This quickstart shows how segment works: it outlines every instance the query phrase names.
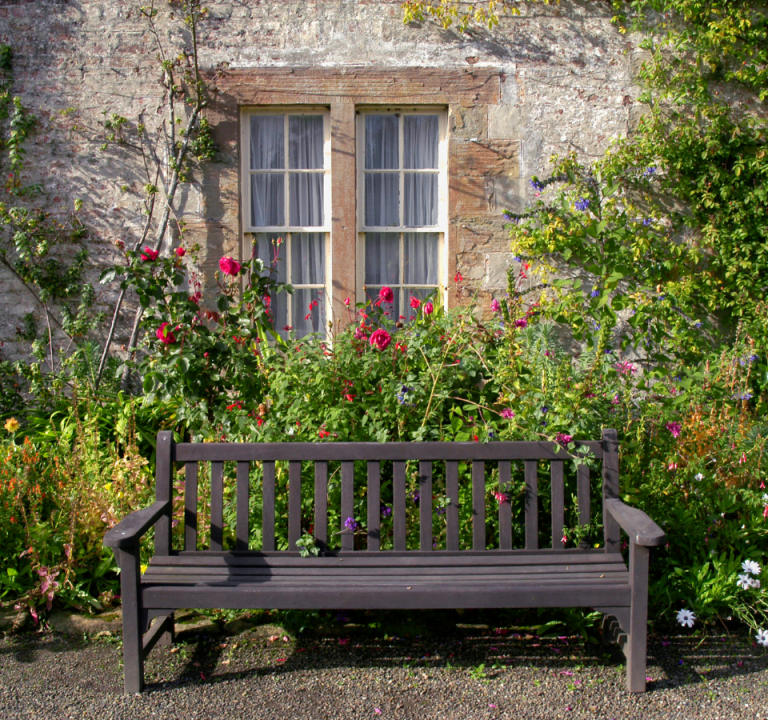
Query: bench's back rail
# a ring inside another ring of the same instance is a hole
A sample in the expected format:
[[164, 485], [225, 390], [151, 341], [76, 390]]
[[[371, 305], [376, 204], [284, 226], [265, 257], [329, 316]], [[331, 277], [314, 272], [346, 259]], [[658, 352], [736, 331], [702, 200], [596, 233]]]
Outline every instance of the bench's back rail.
[[[541, 460], [549, 461], [551, 477], [551, 548], [563, 549], [561, 540], [565, 526], [564, 463], [574, 457], [552, 442], [432, 443], [193, 443], [175, 444], [169, 431], [158, 434], [156, 490], [158, 500], [171, 500], [173, 463], [185, 463], [184, 516], [184, 548], [197, 550], [198, 518], [198, 463], [210, 462], [210, 550], [223, 550], [224, 533], [224, 462], [236, 462], [236, 505], [235, 550], [244, 551], [249, 549], [249, 528], [250, 463], [262, 463], [262, 551], [276, 550], [275, 515], [275, 462], [288, 462], [288, 550], [297, 550], [296, 542], [302, 536], [301, 511], [302, 462], [314, 462], [314, 536], [322, 545], [328, 545], [328, 463], [340, 463], [341, 484], [341, 551], [354, 551], [354, 534], [342, 524], [354, 515], [355, 461], [367, 462], [367, 551], [381, 550], [381, 462], [392, 462], [393, 502], [393, 550], [406, 551], [406, 461], [419, 461], [419, 550], [433, 549], [433, 464], [444, 463], [446, 498], [446, 551], [459, 551], [459, 462], [471, 462], [472, 502], [472, 550], [486, 550], [486, 495], [485, 462], [498, 463], [499, 487], [510, 487], [513, 461], [523, 461], [525, 484], [525, 549], [539, 549], [538, 506], [538, 465]], [[601, 441], [578, 443], [588, 448], [595, 459], [602, 460], [602, 500], [619, 497], [618, 442], [615, 430], [605, 430]], [[578, 465], [576, 479], [579, 524], [590, 523], [590, 474], [587, 465]], [[513, 541], [511, 503], [502, 500], [499, 504], [499, 550], [511, 550]], [[169, 555], [171, 550], [171, 515], [161, 519], [156, 526], [156, 555]], [[619, 548], [619, 526], [604, 512], [605, 551], [616, 552]]]

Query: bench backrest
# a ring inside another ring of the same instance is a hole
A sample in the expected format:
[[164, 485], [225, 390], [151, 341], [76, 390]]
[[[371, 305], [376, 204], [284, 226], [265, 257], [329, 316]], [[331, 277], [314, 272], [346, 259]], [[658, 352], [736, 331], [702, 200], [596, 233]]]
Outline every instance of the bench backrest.
[[[201, 462], [210, 462], [210, 550], [223, 549], [224, 462], [236, 462], [236, 513], [235, 544], [234, 551], [249, 551], [249, 513], [251, 463], [262, 463], [262, 551], [275, 551], [275, 462], [288, 462], [288, 550], [297, 550], [296, 541], [302, 537], [302, 462], [314, 462], [314, 515], [313, 534], [321, 546], [328, 544], [328, 463], [340, 464], [341, 502], [340, 550], [354, 551], [354, 535], [343, 523], [354, 515], [355, 461], [367, 461], [367, 551], [381, 549], [381, 462], [392, 462], [392, 549], [406, 551], [406, 462], [418, 460], [420, 551], [433, 550], [433, 463], [445, 463], [445, 491], [446, 551], [459, 551], [459, 462], [470, 462], [472, 483], [472, 550], [486, 550], [486, 462], [498, 462], [499, 486], [509, 486], [513, 461], [523, 462], [525, 483], [525, 550], [539, 549], [538, 504], [538, 467], [541, 460], [550, 462], [552, 549], [563, 549], [562, 538], [565, 525], [564, 463], [574, 457], [553, 442], [449, 442], [375, 443], [355, 442], [321, 443], [174, 443], [171, 432], [158, 433], [156, 472], [156, 499], [172, 500], [174, 463], [185, 464], [184, 501], [184, 549], [197, 550], [198, 518], [198, 467]], [[619, 496], [618, 440], [615, 429], [603, 431], [602, 440], [576, 443], [589, 449], [593, 458], [602, 462], [602, 501]], [[578, 524], [590, 523], [590, 470], [583, 463], [576, 469]], [[512, 505], [502, 500], [499, 504], [499, 550], [512, 550]], [[163, 556], [171, 552], [171, 515], [157, 522], [155, 552]], [[605, 551], [619, 551], [619, 527], [603, 512]]]

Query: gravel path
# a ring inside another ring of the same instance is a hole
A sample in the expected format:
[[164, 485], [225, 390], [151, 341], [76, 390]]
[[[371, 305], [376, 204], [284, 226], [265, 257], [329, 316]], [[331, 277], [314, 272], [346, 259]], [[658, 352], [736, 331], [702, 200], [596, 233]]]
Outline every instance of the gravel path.
[[491, 718], [622, 720], [639, 719], [768, 720], [768, 654], [745, 637], [711, 637], [701, 644], [687, 636], [652, 640], [649, 647], [649, 692], [634, 697], [624, 691], [625, 669], [619, 653], [599, 646], [585, 646], [573, 639], [548, 641], [534, 637], [467, 629], [444, 639], [347, 637], [269, 638], [249, 632], [231, 638], [191, 636], [170, 649], [156, 648], [147, 662], [147, 689], [142, 696], [122, 696], [119, 638], [105, 638], [87, 641], [60, 635], [10, 635], [0, 640], [0, 718], [159, 719], [312, 718], [430, 718], [468, 720]]

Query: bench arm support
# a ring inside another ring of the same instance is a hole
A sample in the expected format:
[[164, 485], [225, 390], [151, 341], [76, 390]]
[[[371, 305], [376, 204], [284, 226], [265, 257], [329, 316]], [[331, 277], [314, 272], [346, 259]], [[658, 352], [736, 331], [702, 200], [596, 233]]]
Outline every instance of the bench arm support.
[[136, 544], [143, 534], [163, 516], [170, 512], [171, 504], [170, 500], [155, 501], [151, 506], [131, 513], [122, 520], [114, 527], [106, 533], [103, 543], [106, 547], [126, 549]]
[[627, 505], [616, 498], [605, 500], [605, 509], [628, 535], [633, 543], [640, 546], [649, 547], [658, 546], [666, 543], [666, 536], [663, 530], [642, 510]]

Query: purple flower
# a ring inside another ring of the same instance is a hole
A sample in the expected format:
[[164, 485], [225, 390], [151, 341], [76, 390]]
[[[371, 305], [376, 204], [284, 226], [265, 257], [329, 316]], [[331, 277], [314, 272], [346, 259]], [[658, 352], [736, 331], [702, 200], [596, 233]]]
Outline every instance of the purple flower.
[[646, 226], [650, 226], [652, 223], [652, 219], [650, 218], [645, 218], [643, 221], [643, 225]]
[[600, 291], [597, 289], [593, 289], [590, 294], [592, 298], [597, 297], [600, 295]]
[[497, 299], [493, 299], [490, 304], [490, 308], [492, 312], [497, 313], [501, 311], [501, 307], [499, 302]]
[[344, 527], [348, 530], [353, 531], [359, 527], [358, 523], [352, 517], [348, 517], [344, 523]]
[[382, 517], [389, 518], [392, 514], [392, 508], [386, 505], [382, 504], [381, 509], [381, 513]]
[[643, 175], [649, 177], [655, 174], [657, 169], [655, 166], [650, 166], [644, 171]]
[[563, 447], [566, 447], [573, 439], [572, 435], [566, 434], [561, 432], [557, 434], [556, 438], [556, 442]]
[[520, 329], [527, 327], [528, 323], [527, 319], [522, 318], [524, 319], [520, 319], [516, 320], [514, 324], [516, 328], [522, 328]]
[[418, 504], [420, 500], [420, 494], [418, 491], [414, 491], [416, 492], [413, 492], [412, 497], [414, 504]]
[[540, 192], [544, 189], [545, 185], [534, 176], [530, 181], [530, 185], [535, 191]]
[[575, 209], [579, 211], [584, 211], [588, 208], [590, 204], [590, 200], [587, 198], [579, 197], [575, 204]]
[[679, 422], [668, 422], [665, 427], [672, 434], [674, 438], [678, 438], [681, 432], [682, 427]]

